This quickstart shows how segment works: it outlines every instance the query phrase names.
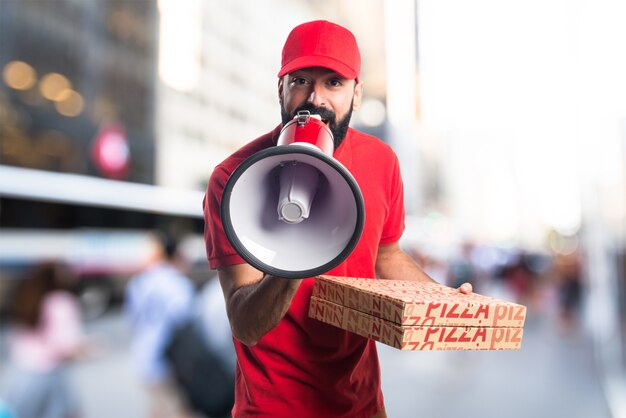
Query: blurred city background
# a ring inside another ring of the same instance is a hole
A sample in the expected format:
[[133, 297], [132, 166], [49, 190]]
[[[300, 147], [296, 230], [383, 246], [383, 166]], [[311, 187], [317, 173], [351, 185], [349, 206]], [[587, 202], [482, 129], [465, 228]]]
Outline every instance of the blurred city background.
[[[276, 79], [283, 42], [294, 25], [321, 17], [349, 27], [361, 46], [365, 92], [363, 106], [353, 117], [352, 126], [380, 137], [399, 153], [405, 186], [407, 225], [402, 244], [435, 279], [448, 285], [471, 280], [477, 292], [525, 304], [528, 311], [522, 350], [511, 352], [400, 352], [380, 345], [384, 390], [389, 417], [626, 417], [626, 45], [626, 4], [619, 0], [416, 0], [180, 0], [0, 0], [0, 316], [27, 269], [44, 260], [55, 260], [71, 267], [86, 333], [101, 342], [97, 354], [72, 363], [70, 373], [85, 417], [146, 417], [147, 397], [133, 368], [130, 347], [133, 332], [123, 311], [127, 281], [145, 265], [152, 230], [180, 238], [189, 276], [198, 290], [214, 282], [215, 274], [206, 266], [201, 202], [211, 169], [240, 146], [275, 127], [280, 121]], [[7, 361], [6, 320], [0, 322], [0, 398], [11, 383], [4, 372]]]

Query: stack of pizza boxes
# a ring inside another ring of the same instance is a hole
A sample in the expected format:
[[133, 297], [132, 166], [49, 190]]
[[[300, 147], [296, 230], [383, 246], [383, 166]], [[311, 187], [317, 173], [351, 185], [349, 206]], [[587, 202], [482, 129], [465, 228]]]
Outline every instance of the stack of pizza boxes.
[[440, 284], [397, 280], [386, 280], [325, 276], [317, 276], [315, 280], [309, 311], [310, 317], [402, 350], [505, 350], [520, 349], [527, 307], [474, 293], [468, 295], [462, 294], [458, 290]]

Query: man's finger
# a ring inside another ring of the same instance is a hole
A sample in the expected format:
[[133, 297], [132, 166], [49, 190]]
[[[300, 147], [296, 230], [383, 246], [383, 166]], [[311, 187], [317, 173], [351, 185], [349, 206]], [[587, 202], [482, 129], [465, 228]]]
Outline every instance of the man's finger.
[[465, 283], [464, 283], [459, 287], [459, 291], [464, 294], [469, 294], [473, 292], [473, 287], [471, 283], [467, 282]]

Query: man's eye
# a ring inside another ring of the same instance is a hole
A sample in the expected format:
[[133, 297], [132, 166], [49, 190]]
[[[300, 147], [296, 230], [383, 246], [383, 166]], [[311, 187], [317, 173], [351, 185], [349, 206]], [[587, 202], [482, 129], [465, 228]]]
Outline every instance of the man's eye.
[[294, 78], [293, 80], [292, 78], [292, 83], [298, 85], [303, 85], [307, 84], [307, 80], [303, 78]]
[[329, 81], [329, 84], [334, 87], [338, 87], [342, 85], [341, 81], [337, 79], [333, 79]]

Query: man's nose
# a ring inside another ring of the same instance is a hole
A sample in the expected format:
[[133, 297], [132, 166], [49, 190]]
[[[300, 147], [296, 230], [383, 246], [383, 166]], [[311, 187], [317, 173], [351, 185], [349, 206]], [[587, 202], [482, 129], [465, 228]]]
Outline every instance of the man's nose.
[[321, 107], [325, 105], [325, 99], [323, 89], [320, 87], [322, 86], [314, 85], [313, 84], [308, 100], [309, 103], [316, 107]]

